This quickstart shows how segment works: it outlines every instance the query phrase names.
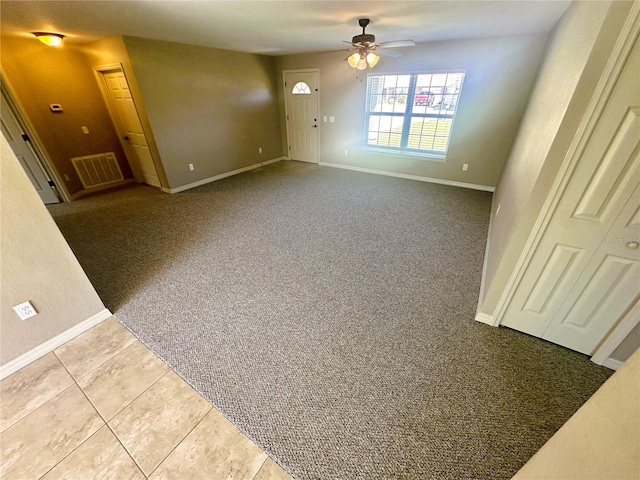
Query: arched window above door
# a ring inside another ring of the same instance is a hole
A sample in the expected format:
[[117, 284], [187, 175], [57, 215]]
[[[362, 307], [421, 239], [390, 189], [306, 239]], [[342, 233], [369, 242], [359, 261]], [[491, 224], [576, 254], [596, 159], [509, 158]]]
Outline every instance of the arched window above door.
[[299, 82], [294, 85], [294, 86], [292, 90], [292, 94], [295, 95], [304, 95], [311, 94], [311, 90], [309, 86], [304, 82]]

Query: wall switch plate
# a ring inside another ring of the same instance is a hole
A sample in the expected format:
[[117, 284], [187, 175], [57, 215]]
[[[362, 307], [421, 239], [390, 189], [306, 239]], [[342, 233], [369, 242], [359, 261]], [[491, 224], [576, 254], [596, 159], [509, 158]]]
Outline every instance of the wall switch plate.
[[336, 122], [335, 121], [335, 117], [334, 116], [330, 116], [329, 118], [329, 122], [332, 123]]
[[327, 116], [323, 116], [323, 120], [325, 124], [327, 121]]
[[81, 126], [81, 129], [84, 134], [89, 134], [89, 132], [88, 127], [84, 126]]
[[262, 152], [262, 149], [263, 148], [259, 147], [258, 150], [258, 151], [261, 155]]
[[468, 169], [468, 164], [464, 163], [466, 164], [463, 164], [462, 170], [465, 171], [469, 170]]
[[38, 313], [33, 306], [29, 300], [25, 302], [20, 304], [13, 307], [14, 311], [17, 313], [21, 320], [25, 320], [36, 315]]
[[344, 151], [344, 155], [347, 156], [348, 156], [348, 151], [346, 148]]
[[194, 171], [194, 165], [191, 163], [188, 164], [189, 168], [190, 171]]
[[49, 106], [51, 111], [55, 113], [63, 112], [63, 108], [61, 104], [52, 104]]

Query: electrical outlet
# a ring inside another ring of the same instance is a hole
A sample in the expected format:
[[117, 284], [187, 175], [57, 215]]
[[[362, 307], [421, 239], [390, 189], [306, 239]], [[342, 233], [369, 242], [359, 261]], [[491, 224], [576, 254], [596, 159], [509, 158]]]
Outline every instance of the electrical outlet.
[[190, 171], [194, 171], [194, 165], [191, 163], [188, 164], [189, 168]]
[[259, 154], [263, 153], [262, 152], [262, 148], [260, 146], [258, 149]]
[[468, 164], [464, 163], [466, 164], [463, 164], [462, 170], [465, 171], [469, 170], [468, 169]]
[[38, 313], [33, 306], [29, 300], [25, 302], [20, 304], [13, 307], [14, 311], [17, 313], [21, 320], [25, 320], [36, 315]]
[[344, 151], [344, 155], [347, 156], [348, 156], [348, 151], [346, 148]]

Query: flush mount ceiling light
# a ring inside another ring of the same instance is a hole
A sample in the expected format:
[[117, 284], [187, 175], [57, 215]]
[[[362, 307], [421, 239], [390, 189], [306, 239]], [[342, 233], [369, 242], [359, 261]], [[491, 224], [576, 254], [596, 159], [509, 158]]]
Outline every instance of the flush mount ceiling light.
[[44, 44], [50, 46], [59, 46], [63, 44], [64, 35], [56, 33], [46, 32], [33, 32], [33, 35]]
[[352, 68], [363, 70], [374, 67], [379, 62], [379, 55], [384, 55], [394, 57], [400, 56], [402, 53], [392, 50], [386, 50], [389, 48], [393, 48], [413, 46], [416, 44], [411, 40], [405, 40], [380, 43], [376, 43], [374, 35], [365, 33], [366, 26], [370, 23], [370, 19], [360, 19], [359, 24], [362, 29], [362, 34], [354, 36], [351, 42], [344, 42], [353, 45], [351, 51], [356, 50], [346, 60]]

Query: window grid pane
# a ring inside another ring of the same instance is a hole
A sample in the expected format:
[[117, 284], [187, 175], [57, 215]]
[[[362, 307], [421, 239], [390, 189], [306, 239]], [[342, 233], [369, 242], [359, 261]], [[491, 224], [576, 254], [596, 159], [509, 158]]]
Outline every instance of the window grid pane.
[[[445, 72], [443, 73], [426, 73], [410, 75], [372, 75], [368, 77], [366, 107], [367, 127], [365, 145], [372, 146], [379, 146], [401, 150], [431, 152], [442, 154], [447, 152], [457, 106], [464, 76], [462, 72]], [[408, 128], [403, 132], [403, 128], [406, 123]]]
[[310, 96], [311, 92], [310, 87], [304, 82], [299, 82], [294, 85], [294, 86], [292, 90], [292, 94], [295, 95], [304, 95], [309, 94]]

